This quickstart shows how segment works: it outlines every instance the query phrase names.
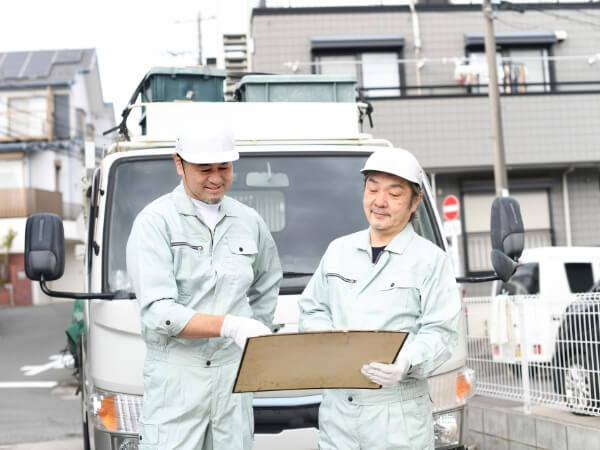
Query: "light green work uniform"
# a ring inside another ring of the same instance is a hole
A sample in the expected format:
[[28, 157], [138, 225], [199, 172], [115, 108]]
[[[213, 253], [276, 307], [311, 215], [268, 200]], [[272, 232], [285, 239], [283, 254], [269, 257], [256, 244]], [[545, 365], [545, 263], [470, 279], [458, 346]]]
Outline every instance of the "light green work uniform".
[[432, 409], [426, 377], [449, 358], [457, 342], [458, 319], [461, 305], [450, 259], [446, 253], [429, 241], [416, 234], [410, 222], [381, 253], [376, 263], [372, 262], [369, 229], [334, 240], [329, 246], [299, 302], [301, 312], [299, 329], [303, 331], [339, 329], [360, 330], [402, 330], [410, 333], [403, 349], [410, 351], [412, 367], [406, 378], [396, 386], [377, 390], [353, 389], [325, 390], [319, 414], [319, 446], [320, 450], [341, 449], [434, 449]]
[[140, 306], [142, 335], [147, 349], [144, 371], [144, 401], [139, 427], [141, 450], [192, 449], [252, 449], [253, 430], [252, 394], [231, 394], [242, 351], [228, 338], [185, 339], [177, 337], [195, 313], [236, 315], [255, 318], [268, 326], [272, 323], [282, 273], [274, 241], [265, 223], [256, 211], [231, 198], [223, 197], [219, 219], [213, 233], [205, 224], [183, 187], [179, 185], [174, 191], [154, 201], [141, 211], [135, 220], [127, 246], [127, 267]]

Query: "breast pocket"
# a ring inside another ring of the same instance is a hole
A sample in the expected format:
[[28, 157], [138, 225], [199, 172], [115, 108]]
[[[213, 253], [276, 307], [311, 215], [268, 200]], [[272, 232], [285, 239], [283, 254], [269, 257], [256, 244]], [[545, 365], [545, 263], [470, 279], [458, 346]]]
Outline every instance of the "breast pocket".
[[257, 243], [248, 238], [240, 237], [230, 237], [228, 240], [228, 258], [227, 271], [234, 275], [246, 278], [252, 281], [253, 277], [253, 265], [256, 259], [258, 252]]
[[206, 266], [209, 262], [208, 254], [209, 248], [208, 244], [202, 238], [186, 236], [187, 237], [175, 237], [171, 240], [170, 245], [173, 256], [173, 261], [175, 276], [178, 286], [189, 281], [205, 271]]
[[411, 273], [396, 273], [396, 274], [385, 275], [377, 284], [378, 297], [385, 303], [387, 307], [399, 308], [403, 313], [417, 316], [420, 312], [420, 293], [418, 280]]

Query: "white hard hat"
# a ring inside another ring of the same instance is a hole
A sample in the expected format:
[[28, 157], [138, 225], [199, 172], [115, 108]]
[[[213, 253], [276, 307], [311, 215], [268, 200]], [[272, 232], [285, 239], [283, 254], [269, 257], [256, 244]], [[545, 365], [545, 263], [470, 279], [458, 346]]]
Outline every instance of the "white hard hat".
[[235, 161], [239, 159], [239, 153], [235, 150], [234, 141], [234, 136], [231, 130], [212, 124], [207, 126], [199, 126], [199, 130], [189, 131], [181, 134], [176, 138], [175, 145], [175, 150], [185, 162], [200, 164], [210, 164]]
[[361, 170], [361, 173], [372, 171], [382, 172], [398, 176], [422, 186], [423, 176], [423, 171], [420, 165], [414, 156], [409, 152], [403, 149], [397, 148], [382, 148], [372, 153]]

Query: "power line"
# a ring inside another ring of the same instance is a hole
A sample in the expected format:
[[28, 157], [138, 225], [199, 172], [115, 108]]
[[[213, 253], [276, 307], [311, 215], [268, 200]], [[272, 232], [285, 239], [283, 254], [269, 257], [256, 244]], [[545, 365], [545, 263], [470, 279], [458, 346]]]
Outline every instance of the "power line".
[[588, 21], [580, 19], [573, 18], [569, 16], [552, 12], [537, 8], [533, 8], [534, 10], [547, 15], [557, 18], [563, 19], [570, 22], [586, 25], [596, 27], [600, 26], [600, 23]]
[[580, 14], [590, 17], [592, 17], [600, 21], [600, 15], [587, 12], [580, 9], [578, 9], [574, 10]]
[[494, 19], [494, 20], [507, 26], [513, 29], [521, 31], [527, 31], [531, 30], [531, 26], [525, 25], [517, 25], [510, 22], [506, 20], [501, 18], [497, 15]]
[[[8, 106], [8, 101], [4, 103], [8, 112], [15, 111], [22, 115], [27, 115], [31, 118], [41, 121], [43, 125], [52, 125], [55, 129], [59, 128], [63, 131], [70, 137], [73, 133], [75, 131], [73, 127], [57, 121], [53, 116], [50, 120], [46, 117], [41, 117], [34, 112], [30, 110], [26, 110], [12, 106]], [[30, 124], [25, 120], [27, 119], [18, 118], [18, 116], [10, 115], [11, 119], [17, 123], [25, 127]], [[101, 138], [104, 136], [100, 133], [93, 132], [92, 137], [95, 138]], [[41, 112], [45, 113], [45, 111], [41, 111]]]

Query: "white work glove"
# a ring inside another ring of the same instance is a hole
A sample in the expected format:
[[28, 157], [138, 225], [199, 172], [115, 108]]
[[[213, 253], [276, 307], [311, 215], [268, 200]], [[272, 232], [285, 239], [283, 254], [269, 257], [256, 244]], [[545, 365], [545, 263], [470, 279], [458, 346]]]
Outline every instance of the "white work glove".
[[375, 383], [387, 387], [396, 385], [402, 381], [406, 376], [411, 366], [409, 353], [401, 351], [396, 360], [393, 364], [386, 364], [375, 362], [365, 365], [361, 368], [361, 373], [370, 380]]
[[246, 341], [250, 337], [272, 334], [271, 330], [262, 323], [256, 320], [245, 317], [231, 315], [227, 314], [225, 317], [220, 333], [220, 337], [225, 337], [232, 338], [237, 345], [242, 349], [244, 349]]

